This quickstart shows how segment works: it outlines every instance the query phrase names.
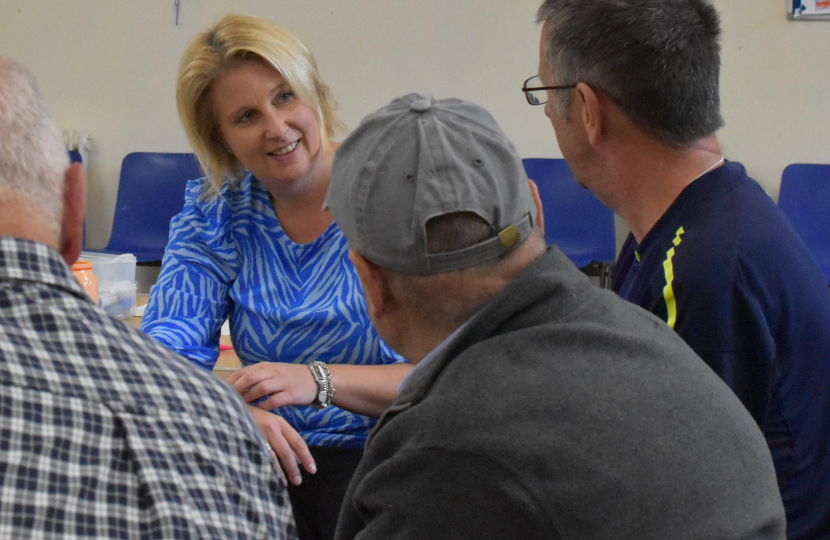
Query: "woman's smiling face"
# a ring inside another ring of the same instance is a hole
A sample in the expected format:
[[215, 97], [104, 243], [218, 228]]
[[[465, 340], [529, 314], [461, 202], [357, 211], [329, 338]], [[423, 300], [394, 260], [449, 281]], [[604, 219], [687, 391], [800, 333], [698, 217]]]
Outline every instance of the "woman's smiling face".
[[321, 156], [321, 144], [319, 124], [313, 111], [295, 95], [280, 73], [261, 60], [248, 60], [220, 75], [211, 86], [211, 98], [220, 130], [227, 148], [252, 174], [265, 183], [273, 195], [285, 190], [291, 190], [296, 181], [311, 180]]

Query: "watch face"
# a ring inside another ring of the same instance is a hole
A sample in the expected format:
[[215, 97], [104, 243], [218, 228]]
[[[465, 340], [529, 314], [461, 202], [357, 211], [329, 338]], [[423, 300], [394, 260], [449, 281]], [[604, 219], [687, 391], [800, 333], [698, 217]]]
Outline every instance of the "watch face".
[[327, 395], [325, 391], [323, 390], [318, 393], [317, 398], [318, 402], [323, 403], [327, 402], [326, 401]]

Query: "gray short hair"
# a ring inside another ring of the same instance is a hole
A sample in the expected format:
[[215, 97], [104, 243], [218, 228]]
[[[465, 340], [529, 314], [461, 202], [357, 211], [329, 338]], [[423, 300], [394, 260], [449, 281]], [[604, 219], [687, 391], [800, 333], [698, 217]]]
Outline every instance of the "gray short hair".
[[[682, 147], [714, 133], [723, 123], [719, 112], [720, 30], [719, 17], [714, 7], [705, 0], [545, 0], [537, 12], [537, 22], [548, 24], [545, 60], [557, 79], [551, 84], [573, 84], [583, 82], [609, 96], [640, 129], [668, 145]], [[573, 93], [564, 90], [554, 103], [563, 117]]]
[[64, 174], [69, 164], [68, 154], [63, 143], [62, 136], [53, 119], [43, 96], [32, 74], [14, 61], [0, 56], [0, 194], [12, 195], [36, 208], [44, 220], [52, 226], [52, 232], [59, 232], [62, 218]]
[[434, 217], [427, 221], [426, 226], [427, 246], [429, 254], [445, 253], [463, 249], [484, 241], [496, 235], [496, 231], [482, 218], [471, 212], [455, 212]]

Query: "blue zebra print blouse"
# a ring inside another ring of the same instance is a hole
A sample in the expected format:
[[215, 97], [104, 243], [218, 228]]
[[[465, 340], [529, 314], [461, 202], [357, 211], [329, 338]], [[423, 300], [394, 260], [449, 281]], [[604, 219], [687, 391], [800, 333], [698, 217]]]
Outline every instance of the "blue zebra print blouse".
[[[296, 244], [284, 233], [270, 203], [267, 188], [249, 173], [235, 188], [225, 186], [218, 197], [211, 200], [199, 199], [207, 181], [203, 179], [188, 182], [184, 210], [171, 221], [170, 235], [158, 281], [153, 288], [140, 329], [203, 368], [211, 370], [218, 356], [221, 326], [228, 317], [234, 348], [244, 366], [264, 361], [303, 363], [319, 360], [329, 363], [362, 364], [386, 364], [406, 361], [381, 341], [370, 321], [356, 271], [348, 259], [347, 239], [333, 222], [317, 240], [305, 245]], [[310, 406], [288, 406], [273, 410], [285, 418], [311, 445], [361, 448], [375, 420], [334, 407], [318, 411]]]

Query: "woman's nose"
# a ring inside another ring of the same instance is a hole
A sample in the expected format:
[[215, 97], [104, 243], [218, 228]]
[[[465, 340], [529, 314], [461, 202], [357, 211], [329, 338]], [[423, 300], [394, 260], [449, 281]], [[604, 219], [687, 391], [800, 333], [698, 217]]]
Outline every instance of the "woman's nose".
[[265, 137], [272, 138], [278, 139], [285, 135], [288, 129], [285, 116], [283, 112], [271, 109], [266, 113], [265, 118], [266, 122]]

